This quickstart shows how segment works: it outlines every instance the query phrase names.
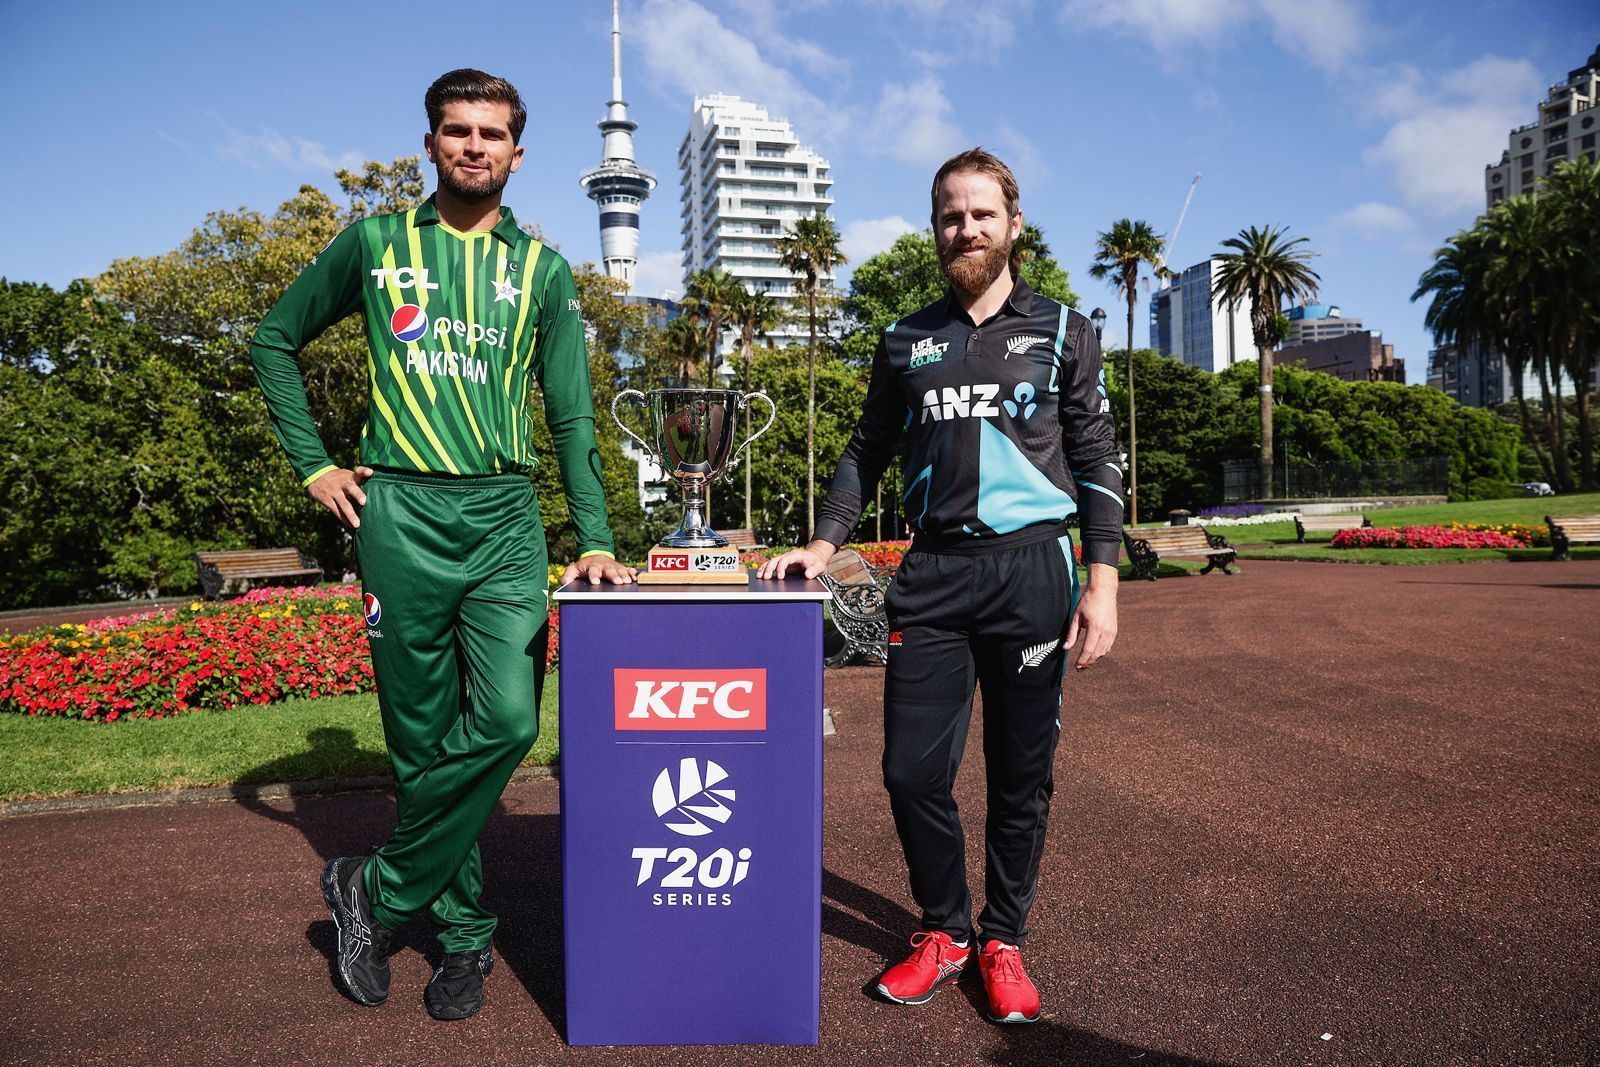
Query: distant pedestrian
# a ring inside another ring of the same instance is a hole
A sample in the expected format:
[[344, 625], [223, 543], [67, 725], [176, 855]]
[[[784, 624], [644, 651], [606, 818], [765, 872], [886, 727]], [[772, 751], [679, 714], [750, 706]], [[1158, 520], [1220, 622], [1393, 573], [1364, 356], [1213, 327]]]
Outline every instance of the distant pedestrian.
[[[307, 266], [264, 319], [249, 349], [279, 439], [311, 496], [355, 532], [366, 619], [387, 745], [394, 768], [399, 823], [392, 837], [367, 855], [329, 861], [321, 884], [338, 929], [338, 979], [347, 993], [364, 1006], [387, 1000], [392, 932], [422, 913], [437, 923], [445, 958], [425, 990], [425, 1007], [438, 1020], [464, 1019], [482, 1007], [496, 919], [480, 902], [483, 886], [477, 839], [509, 779], [537, 736], [547, 640], [547, 550], [531, 476], [534, 463], [529, 404], [537, 380], [581, 553], [565, 577], [631, 583], [636, 572], [615, 562], [599, 472], [584, 332], [573, 276], [564, 258], [524, 232], [501, 202], [502, 189], [523, 158], [524, 104], [508, 81], [466, 68], [445, 74], [427, 90], [425, 152], [437, 171], [437, 192], [416, 209], [363, 219], [346, 228]], [[369, 410], [354, 471], [332, 462], [309, 409], [298, 362], [298, 352], [334, 322], [360, 312], [369, 342]]]
[[[1085, 669], [1109, 651], [1117, 633], [1117, 566], [1122, 510], [1122, 482], [1098, 343], [1086, 317], [1035, 292], [1010, 270], [1012, 247], [1023, 226], [1016, 180], [1002, 160], [975, 148], [945, 162], [932, 183], [932, 224], [949, 287], [942, 299], [888, 326], [878, 342], [863, 412], [839, 463], [810, 543], [762, 565], [761, 577], [781, 576], [792, 566], [815, 578], [850, 534], [904, 435], [905, 509], [915, 536], [888, 592], [889, 652], [885, 683], [885, 782], [923, 923], [909, 957], [884, 972], [876, 989], [897, 1004], [923, 1004], [977, 956], [993, 1021], [1022, 1024], [1040, 1018], [1039, 995], [1022, 967], [1021, 948], [1043, 853], [1066, 654], [1081, 632], [1085, 639], [1075, 665]], [[975, 684], [982, 687], [987, 788], [985, 905], [975, 934], [965, 870], [965, 841], [951, 789], [965, 748]], [[1078, 514], [1089, 580], [1080, 597], [1067, 518]]]

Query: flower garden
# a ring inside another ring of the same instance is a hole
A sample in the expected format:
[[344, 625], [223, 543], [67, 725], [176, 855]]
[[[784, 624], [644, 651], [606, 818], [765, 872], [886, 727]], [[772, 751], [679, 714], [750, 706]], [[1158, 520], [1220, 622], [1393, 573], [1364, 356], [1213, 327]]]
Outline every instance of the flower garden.
[[1490, 525], [1461, 523], [1454, 523], [1448, 526], [1370, 527], [1338, 530], [1333, 537], [1330, 546], [1336, 549], [1398, 548], [1421, 549], [1463, 548], [1468, 549], [1513, 549], [1535, 547], [1535, 528], [1510, 524]]

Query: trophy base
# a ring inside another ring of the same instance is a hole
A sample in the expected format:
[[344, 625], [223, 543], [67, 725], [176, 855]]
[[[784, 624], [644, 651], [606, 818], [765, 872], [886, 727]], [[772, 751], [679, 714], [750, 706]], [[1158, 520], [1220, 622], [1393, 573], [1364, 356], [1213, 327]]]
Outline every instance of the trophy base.
[[749, 570], [740, 563], [738, 550], [730, 548], [689, 548], [657, 547], [650, 550], [647, 569], [639, 574], [637, 580], [641, 584], [712, 584], [745, 585], [749, 580]]

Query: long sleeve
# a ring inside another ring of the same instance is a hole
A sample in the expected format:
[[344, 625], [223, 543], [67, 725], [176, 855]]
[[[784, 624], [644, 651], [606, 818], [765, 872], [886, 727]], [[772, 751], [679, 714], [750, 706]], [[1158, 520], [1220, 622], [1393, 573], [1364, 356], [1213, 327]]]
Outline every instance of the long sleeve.
[[301, 272], [264, 318], [250, 342], [249, 353], [277, 437], [303, 486], [335, 467], [318, 432], [307, 399], [299, 358], [301, 350], [334, 323], [359, 309], [361, 300], [359, 224], [347, 227]]
[[899, 380], [890, 366], [885, 339], [881, 336], [876, 351], [862, 414], [842, 454], [826, 496], [819, 506], [817, 522], [813, 537], [841, 547], [847, 542], [864, 509], [866, 499], [872, 494], [893, 456], [895, 447], [906, 423], [907, 410]]
[[1105, 381], [1101, 350], [1088, 319], [1073, 312], [1068, 333], [1070, 358], [1065, 359], [1060, 418], [1063, 451], [1070, 471], [1078, 487], [1080, 526], [1084, 562], [1116, 565], [1121, 542], [1123, 492], [1120, 459]]
[[574, 281], [565, 260], [558, 260], [546, 277], [534, 354], [534, 371], [543, 393], [545, 412], [570, 513], [577, 530], [580, 554], [614, 553], [615, 547], [608, 520], [596, 434], [585, 335]]

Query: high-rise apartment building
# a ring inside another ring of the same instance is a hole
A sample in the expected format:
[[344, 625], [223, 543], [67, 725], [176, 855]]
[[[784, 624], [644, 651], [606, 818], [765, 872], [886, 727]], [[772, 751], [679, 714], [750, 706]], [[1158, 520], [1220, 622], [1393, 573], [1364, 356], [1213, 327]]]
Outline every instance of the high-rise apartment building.
[[1257, 359], [1250, 323], [1251, 304], [1247, 299], [1231, 307], [1213, 299], [1212, 288], [1223, 261], [1214, 257], [1180, 272], [1173, 281], [1151, 295], [1150, 334], [1152, 347], [1189, 365], [1213, 372], [1220, 371], [1237, 362]]
[[1338, 306], [1319, 304], [1292, 307], [1286, 314], [1289, 324], [1289, 332], [1282, 344], [1284, 348], [1313, 343], [1363, 331], [1365, 328], [1361, 319], [1345, 317]]
[[1546, 99], [1539, 105], [1537, 121], [1510, 131], [1508, 147], [1500, 162], [1486, 166], [1485, 185], [1487, 206], [1491, 208], [1511, 196], [1534, 192], [1536, 181], [1551, 173], [1559, 162], [1583, 156], [1596, 161], [1600, 119], [1600, 46], [1583, 67], [1569, 71], [1566, 83], [1550, 87]]
[[613, 0], [612, 55], [612, 88], [606, 118], [597, 123], [603, 135], [603, 151], [601, 165], [581, 176], [580, 183], [599, 209], [602, 265], [606, 274], [632, 286], [640, 238], [639, 218], [641, 205], [656, 185], [656, 178], [636, 164], [632, 137], [638, 125], [627, 118], [627, 105], [622, 94], [621, 61], [621, 37], [618, 0]]
[[[794, 277], [779, 265], [777, 240], [798, 218], [829, 211], [834, 201], [829, 162], [801, 145], [788, 121], [770, 118], [765, 108], [735, 96], [718, 94], [695, 98], [689, 129], [681, 144], [678, 159], [682, 188], [682, 257], [685, 279], [701, 269], [722, 268], [743, 282], [751, 291], [763, 291], [793, 310], [798, 294]], [[792, 321], [772, 333], [780, 344], [806, 335], [806, 326]]]

